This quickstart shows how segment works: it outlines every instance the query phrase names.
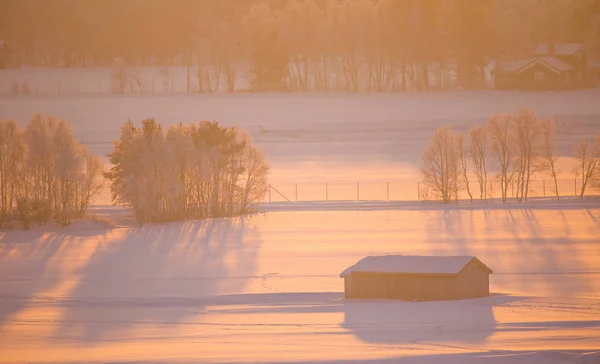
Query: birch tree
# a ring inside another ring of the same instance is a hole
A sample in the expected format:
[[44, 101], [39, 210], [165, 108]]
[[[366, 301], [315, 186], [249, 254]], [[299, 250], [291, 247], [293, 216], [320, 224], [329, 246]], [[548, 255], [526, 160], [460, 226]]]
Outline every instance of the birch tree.
[[596, 139], [594, 143], [590, 142], [586, 139], [582, 140], [576, 147], [574, 150], [574, 156], [578, 162], [578, 166], [575, 170], [576, 175], [577, 175], [581, 178], [580, 198], [583, 198], [587, 187], [595, 179], [596, 175], [600, 170], [600, 133], [596, 135]]
[[511, 120], [512, 118], [510, 114], [500, 114], [492, 116], [488, 122], [488, 128], [492, 142], [492, 156], [498, 171], [498, 178], [500, 182], [502, 200], [504, 204], [508, 197], [508, 187], [513, 179], [514, 175], [515, 161], [513, 140], [511, 134]]
[[486, 156], [488, 145], [486, 127], [478, 126], [473, 128], [469, 131], [470, 141], [469, 150], [469, 154], [472, 160], [480, 191], [480, 199], [482, 200], [486, 198], [487, 194], [487, 179]]
[[532, 176], [537, 172], [539, 164], [535, 164], [540, 155], [540, 147], [542, 140], [542, 132], [537, 114], [533, 109], [521, 109], [513, 117], [514, 132], [515, 144], [517, 152], [517, 198], [519, 201], [523, 200], [527, 201], [528, 195], [530, 188], [529, 184]]
[[441, 199], [443, 203], [450, 203], [456, 196], [459, 174], [459, 170], [456, 155], [456, 150], [454, 140], [449, 126], [438, 129], [430, 141], [429, 145], [422, 157], [422, 172], [425, 185], [432, 188]]
[[460, 175], [471, 202], [473, 201], [473, 195], [470, 189], [468, 174], [468, 147], [465, 143], [464, 136], [462, 133], [458, 133], [456, 136], [455, 144], [456, 142], [456, 149], [458, 157], [458, 161], [460, 166]]
[[557, 179], [557, 174], [556, 163], [557, 159], [554, 152], [555, 148], [556, 140], [556, 125], [553, 119], [545, 119], [542, 123], [542, 133], [544, 138], [543, 155], [544, 160], [545, 158], [545, 163], [553, 179], [554, 185], [554, 189], [557, 200], [560, 200]]

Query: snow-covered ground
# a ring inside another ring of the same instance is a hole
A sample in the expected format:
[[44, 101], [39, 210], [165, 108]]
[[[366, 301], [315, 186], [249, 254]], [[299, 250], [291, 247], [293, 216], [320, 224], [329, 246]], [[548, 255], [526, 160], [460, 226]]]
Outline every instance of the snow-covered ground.
[[[271, 201], [297, 200], [352, 200], [357, 198], [357, 183], [361, 184], [358, 198], [370, 200], [415, 200], [419, 197], [420, 157], [436, 128], [449, 124], [457, 131], [466, 131], [473, 126], [483, 124], [495, 113], [513, 112], [522, 107], [533, 107], [545, 116], [555, 117], [560, 128], [558, 150], [560, 158], [559, 189], [562, 196], [574, 196], [576, 188], [572, 172], [572, 148], [582, 139], [600, 131], [600, 89], [564, 92], [502, 92], [490, 91], [389, 94], [286, 94], [182, 95], [55, 97], [0, 97], [0, 119], [13, 119], [24, 125], [33, 113], [38, 112], [64, 118], [70, 122], [76, 136], [97, 154], [105, 155], [111, 151], [111, 141], [118, 137], [120, 126], [128, 119], [138, 122], [152, 116], [165, 125], [203, 120], [216, 120], [228, 125], [236, 125], [251, 132], [259, 145], [264, 149], [273, 168], [269, 181], [283, 196], [273, 191]], [[552, 195], [549, 176], [539, 175], [532, 183], [535, 196]], [[108, 204], [108, 193], [98, 203]], [[496, 187], [493, 197], [500, 197]]]
[[[97, 205], [92, 212], [103, 218], [77, 222], [67, 229], [50, 228], [27, 231], [0, 231], [0, 363], [172, 362], [367, 363], [600, 363], [600, 202], [596, 199], [535, 199], [526, 204], [490, 202], [446, 206], [422, 201], [384, 202], [388, 185], [391, 200], [416, 200], [420, 156], [435, 128], [449, 123], [461, 131], [486, 121], [492, 114], [529, 106], [567, 123], [559, 135], [559, 152], [564, 181], [559, 188], [563, 196], [575, 194], [569, 156], [575, 141], [599, 131], [600, 91], [533, 93], [477, 92], [415, 94], [345, 95], [341, 94], [160, 96], [40, 97], [0, 98], [0, 119], [12, 118], [24, 124], [32, 113], [39, 112], [65, 118], [72, 124], [75, 134], [97, 153], [106, 154], [123, 121], [154, 117], [164, 124], [213, 119], [250, 130], [273, 164], [271, 184], [292, 200], [298, 183], [299, 200], [324, 200], [325, 190], [334, 202], [281, 202], [259, 205], [261, 213], [247, 217], [136, 227], [122, 208]], [[343, 301], [343, 284], [338, 274], [364, 256], [381, 254], [448, 255], [475, 255], [493, 269], [490, 298], [449, 302]], [[358, 181], [361, 201], [355, 202]], [[282, 201], [274, 191], [272, 201]]]
[[[137, 227], [125, 220], [126, 211], [111, 207], [96, 207], [93, 212], [113, 218], [107, 222], [79, 222], [66, 229], [0, 232], [0, 362], [12, 363], [27, 362], [207, 362], [438, 363], [598, 363], [600, 344], [600, 206], [596, 200], [568, 201], [535, 201], [529, 205], [509, 204], [505, 208], [441, 207], [415, 202], [406, 206], [364, 202], [353, 210], [336, 208], [342, 203], [312, 203], [312, 210], [285, 207], [247, 217]], [[344, 301], [340, 272], [364, 256], [380, 254], [445, 255], [475, 255], [493, 269], [490, 298], [448, 302]]]

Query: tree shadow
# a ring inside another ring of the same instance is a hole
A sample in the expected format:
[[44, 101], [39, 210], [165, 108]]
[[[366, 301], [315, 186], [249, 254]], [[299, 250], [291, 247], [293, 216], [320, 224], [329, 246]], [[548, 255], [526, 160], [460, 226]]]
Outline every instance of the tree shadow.
[[[529, 295], [573, 296], [594, 294], [598, 287], [593, 277], [586, 273], [596, 271], [587, 251], [587, 246], [592, 243], [598, 233], [597, 221], [587, 207], [561, 209], [559, 204], [554, 209], [524, 206], [517, 208], [507, 207], [503, 209], [498, 206], [491, 210], [477, 210], [431, 211], [427, 224], [428, 255], [471, 255], [476, 256], [493, 269], [495, 273], [490, 276], [491, 289], [507, 292], [519, 292]], [[591, 228], [581, 229], [581, 223]]]
[[64, 261], [70, 257], [65, 257], [63, 253], [91, 239], [99, 239], [106, 236], [107, 231], [95, 230], [86, 233], [84, 237], [73, 234], [68, 230], [53, 228], [36, 228], [27, 231], [16, 230], [0, 233], [0, 325], [25, 308], [35, 304], [42, 304], [56, 299], [45, 294], [40, 297], [42, 293], [51, 291], [64, 277]]
[[245, 282], [254, 275], [260, 237], [252, 224], [247, 224], [248, 216], [230, 219], [216, 219], [158, 225], [151, 225], [131, 229], [119, 240], [110, 242], [96, 250], [87, 263], [78, 273], [80, 279], [71, 292], [69, 301], [62, 303], [65, 310], [57, 333], [58, 337], [90, 345], [105, 340], [125, 340], [138, 328], [150, 324], [171, 327], [203, 310], [207, 296], [242, 292]]

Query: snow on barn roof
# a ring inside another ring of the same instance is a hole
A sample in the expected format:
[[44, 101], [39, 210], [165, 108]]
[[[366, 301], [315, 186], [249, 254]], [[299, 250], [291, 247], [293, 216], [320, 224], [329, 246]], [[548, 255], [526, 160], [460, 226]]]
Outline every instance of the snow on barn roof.
[[489, 273], [493, 271], [476, 258], [472, 256], [414, 256], [392, 255], [385, 256], [369, 256], [362, 259], [352, 266], [343, 271], [340, 275], [341, 279], [351, 272], [397, 273], [398, 274], [424, 274], [451, 275], [459, 273], [465, 266], [473, 260], [481, 266]]
[[501, 61], [497, 62], [493, 72], [494, 73], [498, 72], [503, 73], [514, 73], [518, 74], [538, 63], [541, 63], [558, 73], [575, 69], [567, 63], [559, 59], [554, 57], [545, 56], [543, 57], [534, 57], [526, 60], [514, 61]]
[[566, 56], [571, 56], [576, 54], [582, 47], [582, 43], [554, 43], [554, 51], [550, 54], [551, 53], [547, 43], [542, 43], [538, 45], [533, 54], [536, 56], [549, 56], [553, 55]]

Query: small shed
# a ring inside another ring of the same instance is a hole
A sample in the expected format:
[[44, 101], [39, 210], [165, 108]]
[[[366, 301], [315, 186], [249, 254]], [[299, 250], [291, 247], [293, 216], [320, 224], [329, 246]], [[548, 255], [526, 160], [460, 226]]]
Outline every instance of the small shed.
[[399, 299], [409, 301], [428, 301], [479, 298], [489, 296], [489, 275], [493, 271], [474, 256], [417, 256], [387, 255], [385, 256], [369, 256], [362, 259], [352, 266], [343, 271], [339, 276], [344, 279], [346, 298], [374, 298]]

